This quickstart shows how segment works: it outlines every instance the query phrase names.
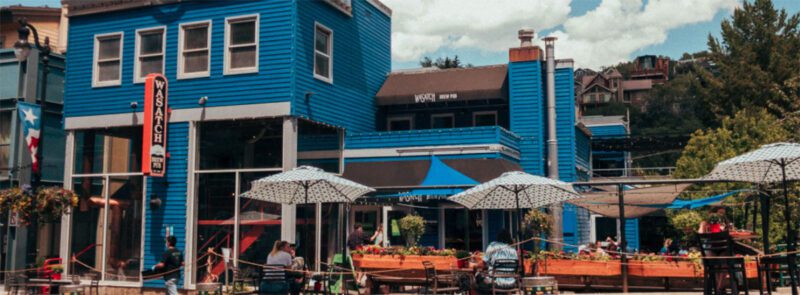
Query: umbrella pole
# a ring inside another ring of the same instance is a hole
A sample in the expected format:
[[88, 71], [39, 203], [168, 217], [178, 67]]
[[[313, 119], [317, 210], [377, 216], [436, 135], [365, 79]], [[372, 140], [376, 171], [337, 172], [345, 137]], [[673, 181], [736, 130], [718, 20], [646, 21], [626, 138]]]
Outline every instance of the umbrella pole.
[[525, 272], [524, 265], [524, 256], [522, 250], [522, 218], [520, 209], [519, 196], [519, 190], [515, 187], [515, 191], [514, 189], [516, 203], [518, 224], [517, 233], [517, 248], [519, 255], [518, 259], [520, 266], [520, 276], [524, 276]]
[[787, 255], [789, 272], [792, 291], [792, 295], [798, 295], [797, 284], [795, 258], [796, 255], [792, 252], [795, 251], [794, 237], [791, 223], [792, 223], [789, 197], [788, 196], [788, 182], [786, 176], [786, 165], [785, 160], [781, 160], [781, 166], [783, 179], [782, 183], [785, 202], [785, 217], [787, 233], [787, 247], [789, 254]]
[[770, 210], [770, 196], [764, 192], [761, 192], [760, 195], [761, 200], [760, 204], [761, 208], [761, 216], [762, 238], [763, 248], [764, 254], [769, 254], [770, 252], [769, 230]]
[[[306, 208], [305, 217], [305, 221], [304, 228], [306, 239], [304, 247], [304, 254], [306, 260], [305, 265], [307, 269], [310, 261], [308, 261], [309, 257], [310, 259], [309, 250], [311, 244], [309, 236], [310, 219], [309, 212], [308, 208]], [[304, 186], [304, 190], [305, 204], [308, 205], [308, 192], [310, 184], [306, 183]]]
[[622, 290], [624, 293], [628, 293], [628, 272], [626, 252], [627, 251], [626, 230], [625, 208], [624, 205], [624, 187], [622, 184], [618, 184], [618, 190], [619, 212], [620, 219], [619, 222], [620, 233], [619, 242], [621, 268]]

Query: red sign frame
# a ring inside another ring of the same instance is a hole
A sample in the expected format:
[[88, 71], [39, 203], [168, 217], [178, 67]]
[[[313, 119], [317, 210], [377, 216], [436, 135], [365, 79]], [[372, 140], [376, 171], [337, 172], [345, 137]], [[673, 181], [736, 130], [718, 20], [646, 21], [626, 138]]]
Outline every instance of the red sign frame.
[[168, 83], [167, 78], [160, 74], [148, 74], [145, 81], [144, 112], [142, 158], [142, 171], [144, 175], [158, 177], [163, 177], [166, 171], [167, 149], [166, 151], [168, 117], [168, 101], [167, 97]]

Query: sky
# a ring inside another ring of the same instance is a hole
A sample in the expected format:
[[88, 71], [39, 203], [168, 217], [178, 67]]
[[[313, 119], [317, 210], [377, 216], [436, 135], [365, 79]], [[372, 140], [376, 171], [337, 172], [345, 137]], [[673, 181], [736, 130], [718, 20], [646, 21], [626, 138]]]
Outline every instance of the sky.
[[[545, 36], [557, 36], [555, 58], [572, 58], [577, 66], [597, 69], [645, 54], [665, 55], [677, 59], [685, 52], [705, 51], [708, 35], [719, 36], [721, 21], [729, 17], [742, 0], [492, 0], [380, 0], [393, 10], [392, 23], [392, 69], [416, 68], [420, 59], [426, 56], [433, 58], [458, 55], [462, 61], [476, 66], [503, 63], [507, 62], [507, 48], [518, 46], [517, 31], [521, 28], [532, 28], [537, 32], [537, 44], [542, 45], [540, 39]], [[0, 0], [0, 6], [19, 4], [34, 6], [47, 5], [53, 7], [59, 6], [60, 0]], [[774, 5], [791, 13], [800, 13], [800, 0], [773, 0]]]

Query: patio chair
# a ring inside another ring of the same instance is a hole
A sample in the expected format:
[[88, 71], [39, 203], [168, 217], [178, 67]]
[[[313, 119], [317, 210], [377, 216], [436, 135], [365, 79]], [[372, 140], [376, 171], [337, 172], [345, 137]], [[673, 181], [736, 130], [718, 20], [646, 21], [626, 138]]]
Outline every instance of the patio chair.
[[283, 265], [266, 265], [262, 270], [258, 289], [260, 294], [268, 294], [272, 295], [283, 294], [289, 294], [289, 283], [285, 268]]
[[[784, 256], [774, 256], [770, 257], [758, 257], [758, 281], [760, 294], [771, 294], [774, 289], [781, 284], [784, 276], [788, 276], [788, 258]], [[797, 275], [800, 275], [800, 271], [799, 270]], [[778, 282], [778, 285], [773, 285]]]
[[[718, 232], [720, 233], [698, 234], [698, 244], [700, 245], [703, 258], [704, 274], [704, 294], [729, 294], [728, 289], [722, 281], [727, 274], [729, 280], [730, 294], [739, 294], [739, 286], [741, 282], [745, 294], [749, 294], [746, 276], [745, 262], [743, 257], [734, 257], [733, 248], [733, 240], [728, 232]], [[727, 258], [717, 258], [714, 256], [723, 256]]]
[[[425, 273], [425, 280], [426, 282], [424, 287], [419, 290], [425, 292], [421, 294], [454, 294], [458, 292], [462, 291], [459, 287], [453, 285], [454, 280], [452, 277], [443, 275], [438, 275], [434, 264], [429, 261], [422, 261]], [[440, 282], [440, 279], [446, 279], [450, 282], [447, 284]]]
[[[517, 294], [521, 292], [520, 285], [520, 279], [518, 271], [519, 263], [517, 259], [500, 259], [493, 261], [491, 270], [486, 274], [490, 281], [491, 292], [493, 295], [498, 294]], [[510, 287], [499, 287], [496, 283], [496, 279], [504, 279], [506, 278], [510, 278], [514, 279], [514, 285]]]
[[89, 295], [98, 295], [100, 294], [99, 290], [99, 286], [100, 274], [98, 273], [93, 272], [86, 275], [88, 276], [90, 280], [89, 289]]

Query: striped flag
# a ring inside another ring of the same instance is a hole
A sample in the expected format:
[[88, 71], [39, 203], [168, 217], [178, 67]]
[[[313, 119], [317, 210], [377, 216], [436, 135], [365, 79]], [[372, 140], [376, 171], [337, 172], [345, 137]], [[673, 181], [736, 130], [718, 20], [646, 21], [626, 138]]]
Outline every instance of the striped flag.
[[39, 143], [41, 130], [41, 109], [39, 105], [22, 102], [18, 102], [18, 113], [29, 152], [30, 152], [32, 166], [34, 173], [38, 173], [40, 168], [39, 162], [37, 156], [37, 152], [39, 147]]

